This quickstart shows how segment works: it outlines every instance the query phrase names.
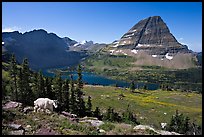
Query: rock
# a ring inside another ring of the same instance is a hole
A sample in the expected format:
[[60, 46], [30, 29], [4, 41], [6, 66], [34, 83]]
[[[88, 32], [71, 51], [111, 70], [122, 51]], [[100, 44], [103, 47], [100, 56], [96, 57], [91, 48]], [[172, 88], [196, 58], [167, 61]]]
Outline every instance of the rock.
[[90, 125], [95, 127], [99, 127], [99, 126], [104, 124], [104, 122], [99, 120], [93, 120], [87, 119], [89, 120], [80, 120], [79, 122], [91, 123], [90, 124]]
[[29, 112], [34, 110], [33, 107], [25, 107], [23, 110], [23, 112], [27, 114]]
[[138, 125], [136, 126], [132, 129], [137, 130], [144, 130], [148, 129], [154, 131], [155, 133], [155, 129], [147, 125]]
[[14, 130], [16, 131], [12, 131], [8, 134], [13, 135], [25, 135], [25, 131], [23, 130]]
[[99, 133], [105, 133], [105, 130], [101, 129], [99, 129]]
[[31, 125], [27, 125], [25, 128], [25, 131], [29, 131], [31, 129]]
[[3, 107], [3, 109], [11, 109], [19, 107], [19, 108], [22, 107], [22, 103], [11, 101], [7, 102]]
[[6, 125], [10, 128], [11, 128], [15, 130], [19, 130], [24, 129], [21, 125], [15, 124], [10, 124]]
[[76, 114], [72, 114], [68, 112], [62, 111], [62, 114], [65, 116], [73, 118], [76, 118], [78, 116]]
[[163, 135], [183, 135], [175, 132], [172, 132], [161, 130], [157, 131], [158, 134]]
[[171, 132], [162, 130], [157, 130], [147, 125], [138, 125], [136, 126], [132, 129], [137, 130], [144, 130], [148, 129], [151, 130], [160, 135], [182, 135], [180, 134], [175, 132]]
[[98, 120], [98, 118], [94, 117], [90, 117], [84, 116], [86, 117], [81, 118], [81, 120]]

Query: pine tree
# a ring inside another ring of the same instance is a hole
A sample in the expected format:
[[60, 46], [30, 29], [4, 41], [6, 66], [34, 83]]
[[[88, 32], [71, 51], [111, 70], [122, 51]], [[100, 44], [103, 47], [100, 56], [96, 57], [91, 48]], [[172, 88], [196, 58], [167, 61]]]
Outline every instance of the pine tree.
[[63, 102], [63, 108], [64, 106], [65, 110], [69, 112], [69, 81], [70, 80], [66, 79], [63, 85], [63, 100], [64, 104]]
[[133, 93], [135, 89], [135, 84], [133, 80], [130, 85], [130, 88]]
[[33, 79], [32, 90], [35, 95], [34, 95], [36, 99], [38, 96], [38, 73], [34, 73], [33, 75]]
[[28, 60], [26, 57], [23, 61], [22, 66], [22, 74], [23, 88], [22, 93], [23, 97], [22, 95], [23, 98], [22, 103], [30, 105], [32, 105], [34, 100], [34, 95], [31, 89], [30, 82], [30, 73]]
[[77, 88], [79, 89], [83, 89], [83, 85], [82, 76], [82, 69], [80, 63], [78, 66], [77, 72], [78, 76], [77, 83]]
[[46, 97], [45, 90], [45, 85], [44, 80], [41, 69], [38, 76], [38, 98]]
[[111, 108], [110, 105], [105, 115], [104, 119], [109, 121], [111, 118]]
[[76, 99], [77, 107], [77, 113], [78, 115], [83, 117], [83, 115], [84, 117], [86, 113], [85, 112], [86, 108], [85, 105], [85, 101], [83, 99], [83, 93], [82, 89], [83, 87], [82, 74], [82, 70], [81, 65], [79, 65], [77, 71], [78, 76], [77, 83], [76, 93], [77, 93]]
[[19, 68], [19, 70], [17, 82], [18, 87], [19, 91], [19, 101], [22, 102], [23, 100], [23, 94], [24, 90], [23, 79], [22, 68]]
[[62, 106], [63, 102], [62, 95], [62, 83], [61, 74], [59, 73], [58, 72], [54, 80], [53, 84], [53, 88], [56, 95], [57, 100], [59, 101], [58, 108], [56, 108], [60, 111], [62, 111]]
[[76, 114], [77, 112], [77, 108], [76, 99], [75, 90], [73, 78], [73, 75], [71, 75], [71, 82], [70, 80], [71, 86], [71, 90], [70, 103], [70, 112]]
[[14, 54], [12, 54], [10, 68], [10, 72], [12, 80], [11, 81], [11, 86], [13, 86], [13, 88], [15, 91], [15, 101], [18, 101], [18, 97], [17, 84], [17, 70], [16, 59]]
[[88, 116], [92, 116], [92, 109], [91, 96], [88, 96], [88, 100], [86, 110], [86, 115]]
[[97, 119], [102, 120], [102, 116], [101, 116], [99, 107], [96, 107], [93, 113], [93, 116], [99, 118]]

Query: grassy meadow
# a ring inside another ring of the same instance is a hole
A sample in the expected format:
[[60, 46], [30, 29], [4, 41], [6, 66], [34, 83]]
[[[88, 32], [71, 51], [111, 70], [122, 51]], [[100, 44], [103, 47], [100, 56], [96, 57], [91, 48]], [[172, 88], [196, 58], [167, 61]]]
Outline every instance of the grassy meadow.
[[[129, 103], [130, 105], [130, 109], [136, 114], [139, 121], [143, 124], [152, 125], [155, 127], [160, 128], [159, 124], [162, 122], [169, 122], [172, 115], [174, 115], [176, 110], [177, 110], [190, 118], [191, 121], [195, 121], [197, 124], [202, 125], [202, 95], [195, 93], [190, 93], [178, 91], [169, 91], [157, 90], [153, 91], [140, 89], [141, 90], [135, 90], [135, 93], [133, 93], [128, 89], [114, 87], [106, 86], [108, 87], [102, 86], [93, 86], [85, 85], [84, 89], [85, 97], [91, 96], [92, 98], [93, 110], [97, 106], [99, 106], [102, 112], [106, 110], [110, 105], [115, 110], [119, 112], [125, 111]], [[119, 100], [119, 95], [122, 93], [125, 97]]]

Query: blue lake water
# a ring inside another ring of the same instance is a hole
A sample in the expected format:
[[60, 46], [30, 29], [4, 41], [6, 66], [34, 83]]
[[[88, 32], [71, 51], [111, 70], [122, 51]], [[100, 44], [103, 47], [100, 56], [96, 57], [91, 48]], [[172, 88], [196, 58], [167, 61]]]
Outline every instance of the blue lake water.
[[[112, 86], [117, 84], [118, 87], [130, 87], [130, 83], [120, 80], [116, 80], [108, 78], [103, 76], [97, 75], [93, 73], [87, 72], [82, 72], [82, 79], [84, 83], [92, 85], [99, 85], [108, 86]], [[78, 76], [77, 73], [78, 72], [63, 72], [62, 75], [62, 79], [66, 79], [70, 77], [70, 75], [73, 75], [73, 79], [76, 80]], [[151, 90], [155, 90], [159, 88], [159, 84], [150, 83], [146, 83], [147, 89]], [[55, 76], [55, 74], [50, 72], [47, 70], [43, 70], [42, 72], [44, 76], [53, 77]], [[144, 85], [144, 83], [135, 83], [137, 89], [138, 88], [142, 88]]]

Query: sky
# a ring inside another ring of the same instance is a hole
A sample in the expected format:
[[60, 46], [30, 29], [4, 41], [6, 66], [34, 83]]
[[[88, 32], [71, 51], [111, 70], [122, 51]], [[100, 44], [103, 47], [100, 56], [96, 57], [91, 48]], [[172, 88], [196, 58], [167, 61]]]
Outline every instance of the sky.
[[110, 43], [121, 38], [123, 34], [127, 32], [132, 27], [141, 20], [153, 16], [160, 16], [167, 25], [171, 32], [180, 43], [185, 44], [192, 50], [198, 52], [202, 51], [202, 2], [2, 2], [2, 32], [18, 31], [22, 33], [37, 29], [43, 29], [50, 33], [54, 33], [61, 37], [68, 37], [76, 41], [91, 40], [98, 43]]

